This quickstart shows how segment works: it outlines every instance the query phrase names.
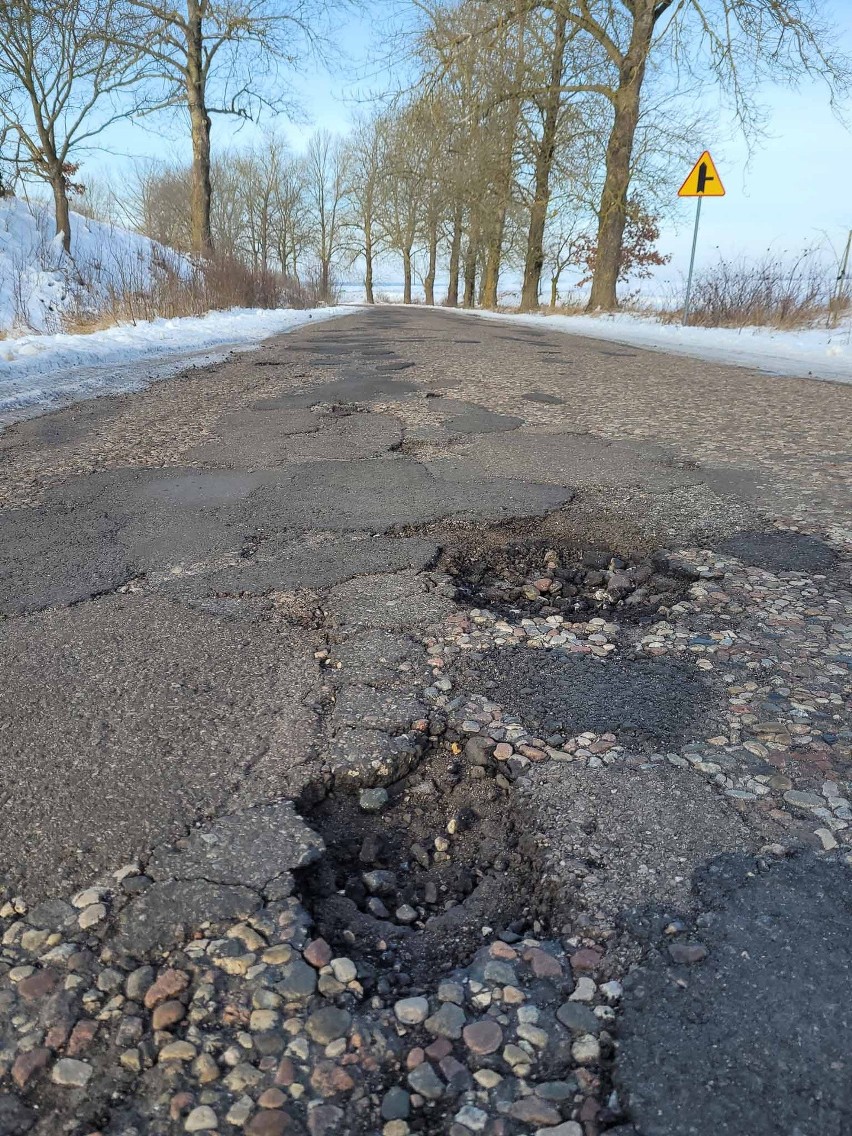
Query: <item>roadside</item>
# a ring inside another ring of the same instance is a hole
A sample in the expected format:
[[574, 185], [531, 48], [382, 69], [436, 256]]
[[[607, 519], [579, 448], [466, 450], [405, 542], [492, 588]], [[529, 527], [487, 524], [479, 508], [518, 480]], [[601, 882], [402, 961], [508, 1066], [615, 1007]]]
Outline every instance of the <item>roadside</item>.
[[141, 320], [83, 334], [58, 333], [20, 335], [0, 341], [0, 426], [86, 398], [125, 393], [194, 365], [199, 366], [219, 361], [233, 350], [251, 350], [265, 338], [315, 321], [321, 322], [352, 310], [335, 307], [320, 309], [238, 309], [170, 319]]
[[852, 1117], [841, 1044], [849, 1016], [850, 630], [849, 390], [604, 345], [592, 339], [414, 309], [378, 308], [268, 342], [259, 350], [131, 395], [88, 402], [11, 427], [0, 438], [0, 656], [4, 901], [0, 911], [0, 1132], [52, 1135], [209, 1132], [596, 1136], [608, 1132], [842, 1136]]
[[621, 344], [711, 361], [720, 364], [754, 368], [770, 374], [852, 383], [852, 324], [848, 320], [833, 328], [805, 327], [794, 330], [765, 327], [726, 328], [722, 327], [683, 327], [678, 323], [665, 321], [651, 314], [616, 313], [611, 315], [564, 315], [547, 313], [527, 315], [477, 310], [471, 313], [486, 319], [510, 320], [523, 326], [548, 328], [572, 335], [587, 336]]

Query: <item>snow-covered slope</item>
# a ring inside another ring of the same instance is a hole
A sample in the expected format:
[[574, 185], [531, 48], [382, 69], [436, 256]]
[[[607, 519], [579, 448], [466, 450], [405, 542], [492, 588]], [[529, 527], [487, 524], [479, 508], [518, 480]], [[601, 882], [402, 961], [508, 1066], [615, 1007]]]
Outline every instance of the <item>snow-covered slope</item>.
[[0, 334], [0, 393], [0, 426], [77, 400], [131, 391], [188, 366], [224, 357], [230, 350], [254, 346], [269, 336], [343, 313], [343, 308], [330, 308], [312, 311], [244, 309], [208, 313], [203, 316], [126, 322], [86, 334], [70, 334], [63, 330], [67, 315], [98, 309], [111, 290], [121, 294], [149, 292], [154, 285], [157, 268], [165, 265], [177, 273], [192, 270], [188, 260], [138, 234], [72, 214], [72, 256], [68, 258], [55, 234], [51, 209], [12, 198], [0, 199]]
[[120, 291], [144, 290], [150, 284], [152, 259], [165, 258], [177, 266], [182, 262], [176, 254], [137, 234], [72, 213], [72, 258], [65, 255], [60, 238], [55, 236], [52, 210], [47, 206], [11, 197], [0, 199], [0, 331], [15, 334], [34, 332], [54, 333], [62, 330], [64, 314], [106, 293], [110, 287]]

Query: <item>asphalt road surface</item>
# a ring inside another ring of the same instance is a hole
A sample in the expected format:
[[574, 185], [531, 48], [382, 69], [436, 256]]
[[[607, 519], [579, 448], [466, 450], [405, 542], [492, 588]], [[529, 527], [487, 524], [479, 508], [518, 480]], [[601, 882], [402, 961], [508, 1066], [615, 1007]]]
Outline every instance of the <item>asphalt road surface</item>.
[[[842, 1136], [852, 1130], [848, 1035], [852, 1022], [852, 760], [850, 756], [852, 390], [450, 313], [385, 307], [307, 328], [134, 394], [87, 402], [7, 428], [0, 449], [0, 1134], [374, 1132], [678, 1136]], [[162, 969], [181, 976], [160, 998], [151, 984]]]

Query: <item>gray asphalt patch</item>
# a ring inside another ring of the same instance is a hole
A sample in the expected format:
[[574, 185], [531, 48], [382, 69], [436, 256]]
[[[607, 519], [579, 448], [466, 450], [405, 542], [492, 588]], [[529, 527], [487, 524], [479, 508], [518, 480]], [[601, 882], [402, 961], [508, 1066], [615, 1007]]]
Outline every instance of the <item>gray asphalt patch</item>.
[[[317, 677], [311, 635], [252, 621], [222, 620], [157, 597], [118, 596], [0, 624], [0, 689], [15, 696], [4, 697], [0, 711], [0, 796], [4, 819], [0, 831], [0, 863], [7, 881], [25, 882], [29, 896], [64, 894], [101, 872], [111, 871], [145, 849], [180, 836], [199, 817], [222, 811], [237, 784], [256, 804], [272, 789], [277, 796], [285, 790], [286, 777], [310, 756], [315, 718], [301, 703]], [[274, 758], [273, 781], [253, 781], [252, 768], [261, 758]]]
[[368, 534], [358, 534], [294, 539], [286, 534], [281, 540], [263, 538], [257, 557], [218, 571], [173, 579], [163, 586], [168, 594], [183, 595], [248, 593], [258, 595], [295, 588], [317, 589], [330, 587], [360, 575], [395, 572], [407, 568], [423, 569], [437, 558], [438, 548], [434, 542], [417, 538], [390, 538]]
[[846, 1136], [852, 1129], [852, 1082], [847, 1040], [852, 1029], [852, 876], [847, 866], [803, 855], [758, 871], [753, 861], [725, 857], [708, 868], [715, 906], [699, 918], [690, 937], [706, 948], [707, 958], [691, 966], [676, 965], [665, 942], [659, 942], [652, 960], [628, 979], [617, 1073], [641, 1136]]
[[837, 555], [832, 548], [820, 539], [803, 534], [777, 531], [738, 533], [716, 546], [719, 551], [735, 557], [744, 563], [771, 571], [823, 572], [830, 570], [838, 560]]
[[523, 424], [523, 420], [517, 417], [493, 412], [477, 405], [470, 405], [469, 409], [446, 420], [445, 427], [450, 435], [481, 434], [510, 431], [516, 429]]
[[708, 681], [691, 663], [669, 658], [641, 660], [601, 660], [593, 656], [571, 655], [558, 650], [544, 652], [521, 648], [506, 648], [486, 653], [481, 659], [464, 660], [458, 670], [459, 683], [464, 688], [485, 695], [518, 716], [544, 736], [558, 734], [570, 737], [588, 730], [598, 733], [614, 732], [622, 744], [654, 748], [688, 742], [712, 705], [712, 690]]
[[671, 913], [693, 910], [699, 905], [691, 890], [692, 868], [723, 852], [747, 853], [756, 851], [761, 842], [730, 803], [693, 772], [663, 762], [634, 767], [616, 764], [596, 769], [577, 763], [553, 762], [539, 768], [523, 789], [542, 842], [552, 850], [546, 868], [554, 878], [553, 900], [556, 911], [562, 911], [562, 921], [572, 926], [579, 914], [604, 912], [613, 920], [625, 909], [669, 904]]
[[560, 405], [564, 403], [563, 399], [557, 396], [541, 391], [532, 391], [524, 393], [522, 397], [526, 400], [545, 405]]
[[36, 509], [7, 510], [0, 513], [0, 614], [13, 615], [48, 607], [67, 605], [101, 594], [114, 591], [137, 574], [137, 566], [120, 543], [120, 534], [126, 519], [120, 516], [91, 515], [83, 525], [78, 511], [60, 504]]

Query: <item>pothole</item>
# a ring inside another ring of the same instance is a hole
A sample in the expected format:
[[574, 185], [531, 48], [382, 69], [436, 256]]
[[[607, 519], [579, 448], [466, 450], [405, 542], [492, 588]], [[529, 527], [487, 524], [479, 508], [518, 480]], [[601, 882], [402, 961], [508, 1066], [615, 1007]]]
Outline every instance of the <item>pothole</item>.
[[300, 811], [309, 825], [321, 834], [328, 850], [322, 860], [299, 874], [301, 899], [316, 921], [317, 933], [340, 950], [365, 963], [384, 993], [464, 964], [491, 933], [517, 938], [534, 926], [541, 934], [544, 901], [536, 851], [522, 818], [508, 803], [512, 787], [486, 739], [476, 738], [460, 744], [446, 738], [434, 744], [412, 773], [383, 790], [367, 790], [358, 795], [337, 788]]
[[529, 615], [539, 616], [560, 615], [584, 618], [590, 615], [611, 616], [637, 621], [657, 619], [666, 615], [673, 605], [686, 597], [690, 581], [686, 577], [676, 575], [663, 557], [621, 558], [606, 549], [590, 549], [578, 556], [576, 548], [558, 548], [541, 541], [490, 548], [486, 551], [451, 548], [444, 552], [439, 566], [453, 578], [457, 587], [456, 601], [468, 606], [488, 608], [506, 616]]

